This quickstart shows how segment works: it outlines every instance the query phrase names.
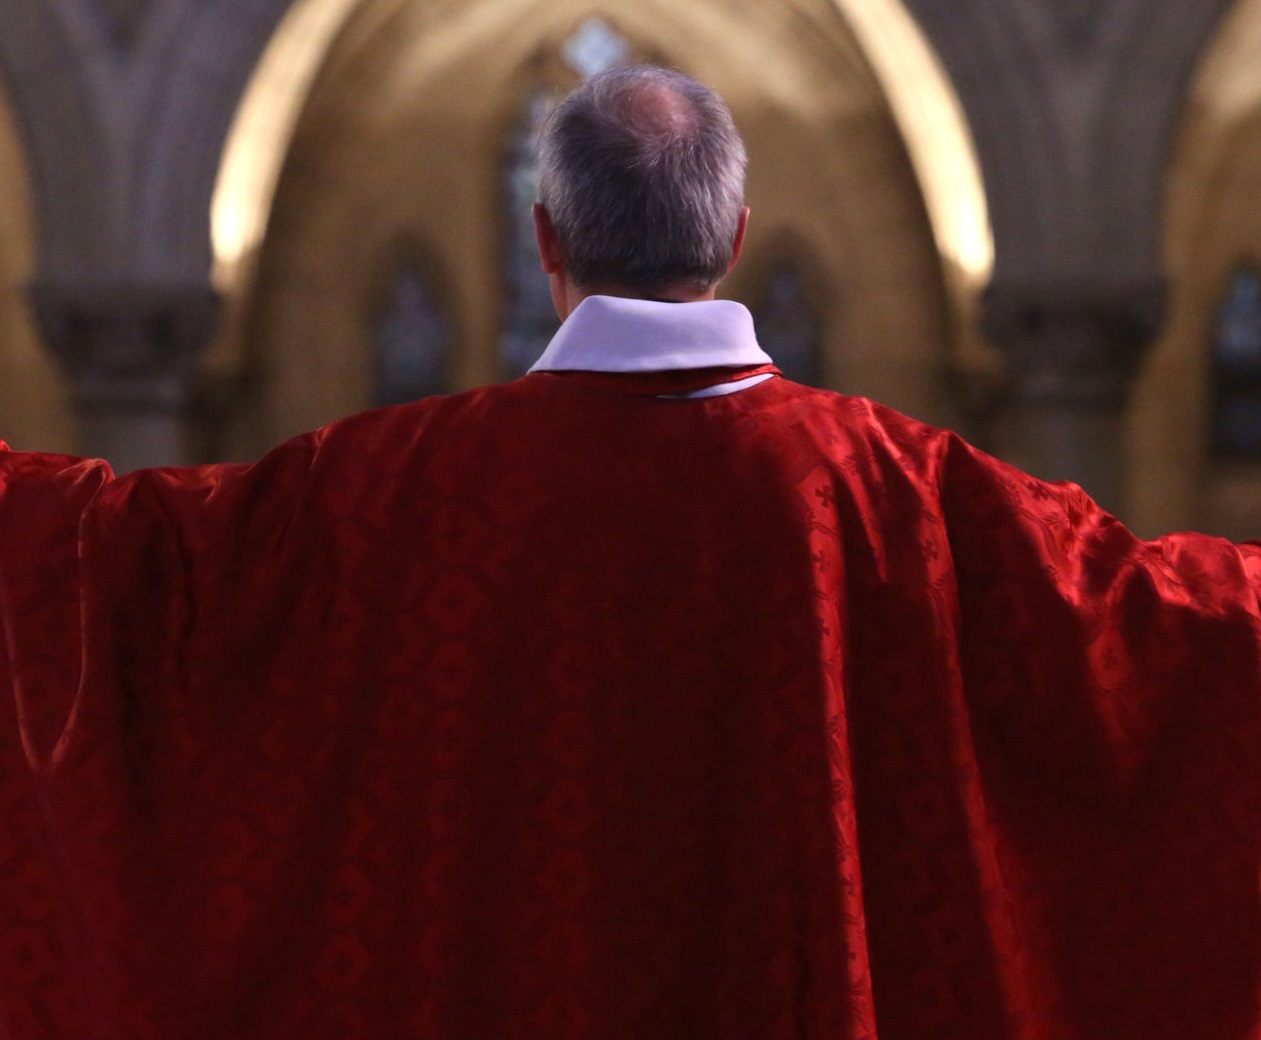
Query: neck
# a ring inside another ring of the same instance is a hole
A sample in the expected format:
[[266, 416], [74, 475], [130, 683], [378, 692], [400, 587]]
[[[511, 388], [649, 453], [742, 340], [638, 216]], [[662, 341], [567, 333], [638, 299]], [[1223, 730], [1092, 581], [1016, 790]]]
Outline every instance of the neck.
[[559, 304], [563, 301], [562, 321], [587, 297], [596, 295], [674, 303], [681, 303], [711, 301], [716, 298], [716, 285], [700, 292], [693, 286], [680, 285], [668, 286], [650, 290], [640, 287], [633, 287], [614, 284], [600, 284], [578, 287], [566, 282], [562, 288], [562, 300], [554, 301]]

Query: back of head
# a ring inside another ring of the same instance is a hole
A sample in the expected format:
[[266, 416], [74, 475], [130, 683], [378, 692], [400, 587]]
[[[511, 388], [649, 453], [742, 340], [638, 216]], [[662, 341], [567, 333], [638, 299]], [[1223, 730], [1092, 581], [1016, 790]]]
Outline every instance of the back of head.
[[702, 291], [713, 287], [727, 271], [744, 200], [745, 149], [726, 106], [714, 92], [676, 71], [647, 66], [617, 68], [586, 80], [556, 108], [542, 134], [540, 199], [552, 220], [564, 256], [568, 279], [576, 286], [618, 285], [648, 291], [681, 284]]

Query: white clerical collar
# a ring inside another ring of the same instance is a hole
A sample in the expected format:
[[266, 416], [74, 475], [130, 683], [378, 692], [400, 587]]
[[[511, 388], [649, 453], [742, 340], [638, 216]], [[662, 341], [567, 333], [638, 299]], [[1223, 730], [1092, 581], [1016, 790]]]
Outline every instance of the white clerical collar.
[[652, 372], [720, 367], [747, 367], [771, 363], [771, 359], [758, 345], [750, 312], [739, 303], [723, 300], [677, 303], [594, 295], [582, 300], [561, 327], [530, 371]]

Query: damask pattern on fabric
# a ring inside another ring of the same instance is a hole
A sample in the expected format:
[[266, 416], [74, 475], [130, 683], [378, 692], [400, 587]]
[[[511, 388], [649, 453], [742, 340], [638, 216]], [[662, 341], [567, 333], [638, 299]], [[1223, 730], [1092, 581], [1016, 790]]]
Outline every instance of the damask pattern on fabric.
[[1042, 484], [939, 432], [872, 404], [775, 379], [730, 396], [680, 401], [681, 378], [536, 374], [506, 386], [365, 413], [284, 445], [256, 465], [144, 471], [115, 481], [101, 463], [0, 451], [0, 1036], [8, 1040], [339, 1040], [400, 1037], [450, 1040], [1235, 1040], [1257, 1037], [1261, 942], [1261, 549], [1188, 534], [1140, 543], [1072, 486]]

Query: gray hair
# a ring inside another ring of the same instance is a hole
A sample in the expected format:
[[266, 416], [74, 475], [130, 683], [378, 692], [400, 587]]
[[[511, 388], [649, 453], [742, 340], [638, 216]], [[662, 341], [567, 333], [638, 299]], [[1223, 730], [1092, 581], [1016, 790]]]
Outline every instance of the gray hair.
[[679, 72], [650, 66], [625, 66], [589, 78], [560, 103], [546, 123], [540, 141], [540, 198], [556, 230], [570, 282], [580, 287], [605, 283], [648, 289], [684, 284], [707, 291], [727, 273], [744, 200], [745, 148], [726, 105], [714, 92]]

